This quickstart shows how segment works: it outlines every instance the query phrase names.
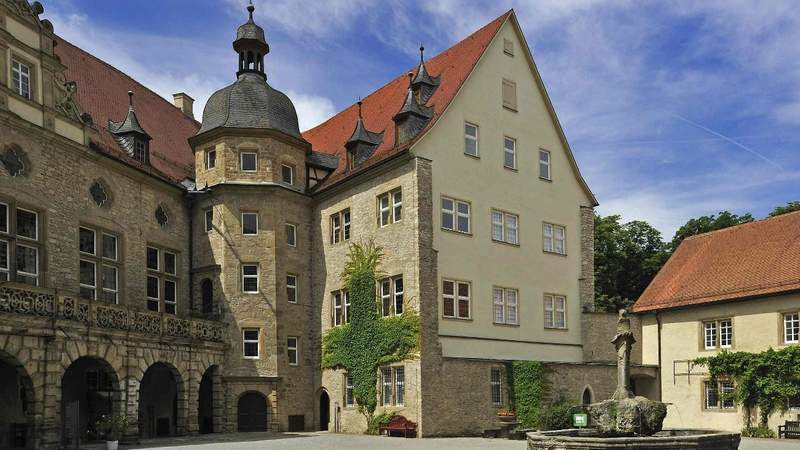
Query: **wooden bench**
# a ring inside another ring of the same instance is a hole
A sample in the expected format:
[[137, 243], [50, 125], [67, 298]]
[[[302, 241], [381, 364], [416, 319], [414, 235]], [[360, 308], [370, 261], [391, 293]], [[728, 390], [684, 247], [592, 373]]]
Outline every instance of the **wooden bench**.
[[778, 437], [781, 438], [782, 437], [786, 439], [800, 439], [800, 421], [786, 421], [784, 425], [778, 425]]
[[417, 424], [409, 420], [402, 416], [394, 416], [387, 424], [379, 428], [379, 432], [382, 436], [385, 431], [387, 436], [391, 436], [393, 432], [401, 433], [402, 431], [404, 437], [409, 437], [409, 433], [413, 437], [416, 433]]

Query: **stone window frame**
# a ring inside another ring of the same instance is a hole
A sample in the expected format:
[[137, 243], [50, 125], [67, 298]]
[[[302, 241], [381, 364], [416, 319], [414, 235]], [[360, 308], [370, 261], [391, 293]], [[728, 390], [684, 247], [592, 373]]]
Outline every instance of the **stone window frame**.
[[[543, 316], [544, 328], [548, 330], [568, 330], [568, 297], [565, 295], [553, 293], [545, 293], [543, 296], [543, 308], [544, 314]], [[563, 313], [563, 325], [559, 327], [556, 319], [559, 312]], [[560, 311], [556, 306], [556, 300], [560, 298], [563, 302], [563, 310]], [[547, 318], [548, 310], [551, 314], [551, 320], [549, 324]], [[551, 304], [551, 308], [548, 308], [548, 297]]]
[[349, 207], [331, 215], [329, 219], [330, 231], [330, 244], [335, 245], [340, 243], [349, 241], [351, 237], [351, 232], [352, 218], [350, 209]]
[[217, 149], [212, 147], [205, 150], [205, 167], [206, 171], [215, 169], [217, 167], [216, 163]]
[[[240, 216], [241, 232], [242, 236], [257, 236], [259, 233], [259, 213], [256, 211], [241, 211]], [[255, 216], [255, 233], [245, 233], [245, 216]]]
[[[785, 311], [780, 314], [780, 318], [782, 333], [782, 338], [781, 340], [784, 345], [795, 345], [800, 343], [800, 311], [796, 310], [794, 311]], [[793, 335], [794, 339], [790, 339], [791, 335]]]
[[[480, 129], [479, 125], [469, 121], [465, 121], [464, 126], [464, 154], [467, 156], [478, 159], [480, 158], [480, 146], [479, 142], [480, 138]], [[474, 155], [468, 152], [468, 146], [467, 141], [473, 141], [475, 144], [475, 153]], [[470, 127], [474, 128], [474, 136], [468, 134], [468, 128]]]
[[[180, 282], [179, 251], [152, 243], [146, 243], [146, 277], [148, 285], [151, 279], [157, 280], [158, 292], [158, 297], [153, 297], [146, 291], [147, 310], [167, 314], [177, 315], [178, 311], [177, 305], [179, 296]], [[147, 258], [147, 253], [151, 250], [157, 250], [157, 267], [151, 267]], [[171, 283], [174, 296], [173, 302], [166, 299], [167, 287]], [[167, 255], [172, 255], [174, 262], [173, 271], [168, 271]], [[157, 310], [150, 307], [153, 303], [157, 304]]]
[[[552, 181], [552, 152], [546, 149], [540, 148], [538, 161], [539, 167], [539, 179], [545, 181]], [[542, 175], [543, 170], [546, 166], [546, 176]], [[546, 162], [542, 157], [543, 155], [547, 155]]]
[[380, 406], [403, 407], [405, 398], [405, 365], [390, 365], [380, 367], [380, 384], [381, 388], [379, 394]]
[[[471, 281], [446, 277], [442, 279], [442, 317], [445, 319], [472, 321], [472, 300], [471, 302], [473, 289]], [[449, 298], [453, 303], [453, 315], [446, 315], [445, 303]], [[460, 305], [462, 300], [467, 302], [467, 314], [465, 317], [461, 315]], [[468, 294], [465, 296], [460, 294], [460, 289], [458, 288], [465, 284], [468, 288]], [[444, 287], [446, 283], [452, 284], [453, 289], [451, 294], [446, 294]]]
[[[520, 322], [519, 317], [519, 289], [495, 285], [492, 288], [493, 324], [498, 325], [519, 326]], [[512, 308], [509, 303], [509, 293], [513, 292], [515, 300], [513, 305], [514, 317], [513, 321], [509, 320], [509, 310]], [[499, 321], [498, 318], [498, 307], [501, 316]], [[498, 303], [498, 292], [501, 294]]]
[[354, 396], [354, 380], [353, 375], [345, 371], [343, 374], [343, 404], [345, 408], [354, 408], [356, 404]]
[[[544, 253], [553, 254], [551, 255], [567, 256], [567, 226], [550, 222], [544, 221], [542, 223], [542, 248]], [[563, 239], [561, 239], [562, 243], [562, 250], [560, 253], [556, 247], [557, 240], [555, 234], [558, 229], [562, 230]], [[548, 239], [550, 242], [550, 246], [548, 249]], [[548, 227], [551, 229], [548, 235]]]
[[[455, 198], [450, 196], [442, 195], [440, 198], [440, 217], [441, 223], [440, 225], [442, 230], [459, 234], [471, 236], [472, 234], [472, 223], [471, 218], [472, 206], [471, 202]], [[461, 230], [459, 220], [461, 218], [466, 218], [467, 222], [467, 230], [465, 231]], [[448, 228], [445, 224], [445, 215], [452, 216], [452, 228]], [[467, 205], [467, 213], [462, 213], [458, 207], [462, 205]], [[452, 209], [446, 209], [444, 204], [446, 200], [452, 203]]]
[[[286, 185], [290, 186], [294, 186], [295, 182], [296, 174], [296, 168], [293, 164], [285, 163], [281, 163], [281, 182]], [[287, 182], [285, 175], [284, 169], [289, 169], [289, 179]]]
[[514, 81], [503, 78], [501, 85], [501, 93], [502, 105], [504, 109], [514, 112], [518, 112], [517, 84]]
[[[9, 87], [13, 94], [28, 101], [36, 102], [38, 98], [37, 94], [38, 80], [36, 75], [38, 66], [34, 61], [16, 51], [12, 50], [9, 67], [11, 75], [9, 79]], [[14, 84], [14, 63], [26, 66], [29, 70], [28, 78], [29, 96], [27, 97], [18, 92], [16, 87]]]
[[[340, 289], [331, 292], [331, 316], [332, 318], [331, 323], [333, 327], [343, 325], [349, 323], [350, 311], [349, 311], [351, 304], [349, 296], [349, 291], [346, 289]], [[338, 306], [337, 305], [337, 298], [339, 299]]]
[[[93, 289], [93, 294], [89, 300], [112, 302], [104, 298], [107, 292], [112, 293], [114, 298], [113, 303], [118, 305], [123, 292], [123, 268], [124, 256], [122, 252], [123, 247], [122, 242], [121, 233], [90, 224], [82, 224], [79, 225], [79, 242], [81, 230], [86, 230], [93, 233], [93, 253], [85, 252], [79, 247], [79, 258], [80, 262], [86, 262], [94, 265], [94, 272], [95, 286], [80, 283], [80, 272], [79, 275], [79, 283], [80, 289]], [[111, 268], [115, 270], [116, 283], [116, 290], [108, 289], [103, 286], [103, 269], [107, 267]], [[110, 257], [105, 255], [104, 239], [107, 235], [115, 240], [115, 257]], [[87, 298], [83, 296], [83, 292], [79, 291], [82, 298]]]
[[[296, 336], [287, 336], [287, 358], [289, 366], [299, 366], [300, 358], [300, 338]], [[290, 345], [293, 338], [294, 340], [294, 346]], [[292, 354], [294, 354], [294, 362], [292, 362]]]
[[491, 367], [489, 380], [490, 388], [490, 396], [493, 407], [501, 407], [505, 405], [503, 382], [503, 369], [500, 367]]
[[297, 228], [298, 228], [296, 224], [289, 222], [285, 222], [286, 242], [289, 247], [297, 248], [298, 235], [297, 234]]
[[[240, 171], [247, 173], [254, 173], [258, 171], [258, 152], [251, 150], [243, 150], [239, 152], [239, 167]], [[253, 162], [254, 166], [253, 169], [244, 169], [244, 155], [253, 155]]]
[[[261, 328], [257, 327], [242, 327], [242, 353], [243, 359], [255, 360], [260, 359], [261, 341]], [[256, 345], [256, 355], [248, 355], [247, 348], [247, 344], [253, 344], [254, 342]], [[256, 338], [247, 337], [247, 332], [251, 332], [256, 331]]]
[[[256, 295], [260, 293], [260, 265], [257, 263], [242, 263], [240, 269], [240, 288], [242, 293], [249, 295]], [[246, 290], [245, 287], [246, 286], [245, 281], [247, 279], [255, 279], [256, 283], [255, 290]], [[255, 267], [255, 274], [246, 274], [244, 268]]]
[[[5, 197], [0, 197], [0, 204], [6, 208], [5, 217], [0, 218], [0, 245], [6, 245], [6, 256], [5, 267], [0, 267], [0, 282], [9, 281], [41, 287], [45, 287], [47, 257], [46, 259], [46, 226], [44, 214], [39, 209], [29, 207], [25, 204]], [[36, 257], [36, 273], [18, 271], [17, 254], [19, 247], [34, 249]], [[36, 231], [35, 238], [18, 234], [18, 210], [34, 214], [36, 221]], [[31, 283], [19, 280], [32, 279], [36, 283]]]
[[[397, 187], [378, 195], [376, 199], [377, 213], [377, 223], [379, 228], [382, 228], [392, 224], [400, 222], [402, 219], [403, 200], [402, 187]], [[383, 200], [386, 200], [385, 205], [384, 204]]]
[[[503, 138], [503, 168], [512, 171], [518, 171], [517, 150], [517, 139], [506, 135]], [[512, 159], [511, 166], [506, 159], [508, 153], [511, 153]], [[512, 145], [509, 149], [508, 145], [509, 141]]]
[[[519, 247], [520, 245], [520, 217], [518, 214], [496, 208], [492, 208], [490, 211], [491, 235], [492, 242], [504, 244]], [[498, 225], [502, 233], [502, 237], [498, 239], [495, 232]], [[513, 217], [515, 219], [516, 225], [513, 227], [509, 225], [509, 219]], [[511, 230], [514, 230], [515, 239], [512, 240], [509, 236]], [[500, 221], [496, 220], [499, 215]]]
[[[731, 396], [736, 387], [732, 380], [722, 379], [718, 379], [714, 390], [710, 389], [712, 384], [710, 379], [705, 379], [701, 384], [701, 410], [708, 412], [737, 412], [738, 410], [735, 399], [731, 398], [726, 400], [722, 398], [726, 390]], [[709, 403], [710, 391], [714, 392], [717, 400], [713, 406]], [[726, 388], [726, 385], [731, 386]]]
[[[379, 317], [383, 318], [401, 315], [405, 309], [405, 302], [403, 274], [382, 278], [377, 282], [379, 303], [378, 310]], [[397, 311], [398, 299], [401, 306], [399, 314]], [[388, 299], [388, 312], [386, 308], [387, 304], [384, 302], [384, 298]], [[398, 281], [400, 284], [400, 290], [398, 293]], [[389, 288], [385, 291], [387, 284]]]
[[[299, 293], [298, 276], [291, 273], [287, 273], [286, 278], [286, 288], [287, 302], [293, 304], [299, 304]], [[293, 283], [290, 283], [290, 278], [293, 278]], [[291, 291], [294, 295], [289, 295]]]
[[213, 207], [210, 207], [204, 210], [204, 228], [206, 233], [212, 232], [213, 228], [213, 222], [214, 214]]
[[[700, 339], [699, 350], [704, 351], [711, 351], [719, 349], [729, 349], [733, 348], [734, 337], [733, 322], [732, 316], [714, 319], [705, 319], [700, 321]], [[723, 346], [723, 325], [726, 321], [729, 325], [728, 327], [729, 331], [728, 335], [729, 343]], [[714, 341], [709, 346], [712, 339]]]

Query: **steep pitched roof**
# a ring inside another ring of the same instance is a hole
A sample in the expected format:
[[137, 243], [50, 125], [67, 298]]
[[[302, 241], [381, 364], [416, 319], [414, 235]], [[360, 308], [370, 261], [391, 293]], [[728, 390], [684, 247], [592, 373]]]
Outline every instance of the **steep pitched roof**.
[[[186, 116], [172, 104], [119, 70], [63, 39], [59, 39], [54, 52], [66, 67], [65, 76], [68, 81], [76, 81], [78, 88], [76, 100], [80, 108], [91, 115], [98, 134], [94, 146], [105, 153], [159, 176], [175, 181], [194, 177], [194, 157], [187, 139], [197, 133], [200, 124]], [[150, 142], [150, 163], [154, 171], [126, 155], [107, 128], [108, 121], [123, 121], [128, 111], [128, 90], [134, 91], [134, 102], [136, 113], [142, 128], [153, 138]]]
[[[392, 119], [400, 111], [406, 97], [408, 85], [407, 73], [403, 73], [362, 100], [362, 114], [366, 128], [375, 132], [384, 132], [383, 140], [369, 159], [355, 169], [346, 174], [345, 143], [353, 132], [358, 116], [358, 106], [354, 104], [316, 127], [303, 133], [303, 138], [310, 142], [315, 151], [339, 155], [339, 166], [320, 188], [325, 188], [350, 175], [358, 173], [375, 164], [408, 149], [414, 141], [398, 146], [395, 141], [395, 127]], [[513, 12], [508, 11], [468, 37], [426, 62], [427, 71], [434, 76], [440, 77], [440, 85], [425, 105], [433, 108], [433, 117], [417, 137], [421, 136], [432, 127], [453, 99], [498, 31]]]
[[800, 211], [691, 237], [684, 240], [666, 264], [660, 271], [633, 307], [633, 312], [644, 312], [784, 293], [800, 290]]

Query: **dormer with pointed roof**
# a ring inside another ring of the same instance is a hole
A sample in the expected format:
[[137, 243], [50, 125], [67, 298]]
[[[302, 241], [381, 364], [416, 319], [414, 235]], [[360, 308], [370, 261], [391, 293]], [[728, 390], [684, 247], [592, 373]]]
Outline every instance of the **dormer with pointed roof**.
[[108, 129], [119, 146], [131, 157], [142, 163], [149, 164], [149, 143], [151, 138], [145, 130], [141, 126], [135, 112], [133, 104], [133, 92], [128, 90], [129, 102], [129, 106], [126, 118], [121, 122], [115, 122], [109, 119], [108, 124]]
[[413, 89], [417, 94], [419, 103], [425, 105], [433, 95], [440, 83], [440, 77], [434, 77], [430, 75], [425, 65], [424, 54], [424, 46], [420, 46], [420, 62], [418, 66], [414, 77], [411, 84]]
[[355, 128], [350, 138], [346, 141], [345, 146], [347, 153], [347, 170], [351, 170], [368, 159], [383, 140], [384, 131], [378, 133], [369, 131], [364, 124], [362, 113], [362, 103], [359, 99], [358, 106], [358, 117]]
[[413, 83], [414, 74], [410, 71], [408, 74], [409, 83], [404, 102], [399, 112], [393, 118], [396, 125], [396, 143], [401, 144], [406, 142], [417, 136], [424, 128], [433, 115], [433, 108], [427, 107], [419, 101], [419, 96], [415, 94]]

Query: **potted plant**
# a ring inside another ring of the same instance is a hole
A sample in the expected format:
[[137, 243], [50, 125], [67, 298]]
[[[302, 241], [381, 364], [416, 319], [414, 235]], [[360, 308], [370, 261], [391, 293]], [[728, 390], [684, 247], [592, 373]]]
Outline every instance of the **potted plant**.
[[96, 423], [96, 428], [98, 432], [106, 441], [108, 450], [117, 450], [119, 441], [126, 430], [128, 426], [128, 420], [126, 416], [107, 416], [103, 415]]
[[516, 419], [516, 415], [514, 411], [506, 409], [501, 409], [497, 411], [497, 415], [500, 421], [507, 422], [514, 422]]

